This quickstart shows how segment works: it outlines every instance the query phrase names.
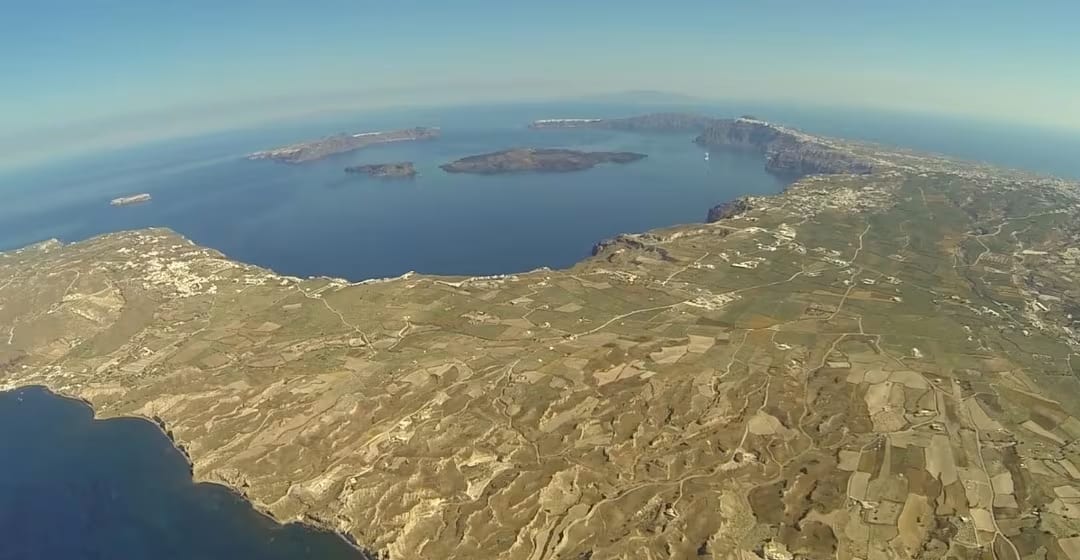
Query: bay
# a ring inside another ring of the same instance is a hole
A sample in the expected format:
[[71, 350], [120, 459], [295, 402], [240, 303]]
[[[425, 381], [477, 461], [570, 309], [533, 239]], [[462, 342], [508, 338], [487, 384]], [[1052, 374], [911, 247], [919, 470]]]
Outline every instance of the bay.
[[[690, 134], [647, 135], [603, 130], [529, 130], [526, 126], [533, 118], [598, 114], [599, 108], [584, 106], [525, 106], [361, 115], [297, 128], [247, 131], [162, 145], [12, 177], [5, 181], [9, 203], [0, 209], [0, 248], [12, 248], [55, 236], [68, 242], [112, 231], [148, 227], [167, 227], [233, 258], [295, 276], [327, 275], [356, 280], [397, 275], [412, 270], [425, 273], [471, 275], [518, 272], [541, 267], [567, 267], [587, 256], [594, 243], [617, 234], [703, 220], [709, 206], [746, 194], [773, 194], [783, 189], [784, 180], [764, 172], [762, 160], [748, 153], [714, 153], [708, 162]], [[456, 158], [515, 147], [563, 147], [585, 150], [636, 151], [650, 156], [628, 165], [605, 165], [577, 173], [482, 176], [446, 174], [437, 167]], [[438, 140], [387, 144], [300, 165], [243, 159], [244, 153], [330, 133], [381, 130], [410, 126], [441, 126], [444, 134]], [[420, 176], [410, 180], [377, 180], [343, 173], [345, 166], [394, 161], [415, 161]], [[143, 192], [154, 196], [149, 204], [119, 208], [109, 207], [110, 198]], [[609, 107], [603, 112], [623, 114]]]

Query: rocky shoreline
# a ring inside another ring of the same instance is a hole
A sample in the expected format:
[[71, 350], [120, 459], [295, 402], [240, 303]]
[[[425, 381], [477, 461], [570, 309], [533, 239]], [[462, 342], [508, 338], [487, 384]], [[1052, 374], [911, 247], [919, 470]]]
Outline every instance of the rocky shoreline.
[[289, 521], [284, 521], [275, 516], [270, 508], [245, 492], [247, 484], [206, 478], [195, 474], [195, 465], [191, 455], [184, 444], [179, 440], [163, 418], [159, 416], [147, 416], [136, 413], [129, 413], [113, 416], [101, 416], [91, 401], [84, 397], [57, 387], [46, 385], [27, 384], [10, 387], [0, 387], [0, 393], [36, 387], [58, 398], [77, 402], [89, 410], [94, 422], [116, 418], [129, 418], [144, 421], [155, 426], [183, 459], [187, 467], [188, 473], [194, 484], [211, 484], [224, 489], [229, 493], [250, 506], [255, 512], [278, 525], [297, 525], [316, 531], [333, 534], [345, 542], [360, 554], [359, 560], [379, 560], [378, 554], [360, 544], [350, 535], [316, 519], [307, 518]]

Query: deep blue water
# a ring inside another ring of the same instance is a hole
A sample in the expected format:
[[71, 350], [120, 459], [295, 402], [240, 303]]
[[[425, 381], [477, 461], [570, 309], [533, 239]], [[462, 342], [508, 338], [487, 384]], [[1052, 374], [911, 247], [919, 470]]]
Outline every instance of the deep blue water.
[[338, 536], [294, 525], [281, 526], [254, 511], [246, 502], [218, 485], [193, 484], [185, 460], [155, 425], [141, 419], [94, 420], [88, 407], [77, 401], [59, 397], [39, 388], [27, 388], [0, 394], [0, 560], [256, 560], [338, 560], [362, 558], [359, 553]]
[[[761, 160], [747, 154], [716, 153], [707, 163], [690, 135], [642, 135], [610, 131], [529, 130], [525, 126], [532, 118], [564, 114], [597, 114], [593, 107], [497, 107], [360, 116], [340, 122], [251, 131], [155, 146], [109, 158], [92, 159], [44, 172], [25, 173], [6, 180], [9, 203], [0, 208], [0, 247], [11, 248], [50, 237], [73, 241], [108, 231], [164, 225], [231, 257], [295, 276], [332, 275], [355, 280], [396, 275], [410, 270], [446, 274], [486, 274], [523, 271], [542, 266], [565, 267], [587, 256], [593, 243], [616, 234], [703, 220], [708, 207], [738, 195], [776, 193], [784, 182], [764, 172]], [[446, 174], [438, 165], [468, 155], [521, 146], [567, 147], [591, 150], [622, 150], [648, 153], [648, 159], [624, 166], [608, 165], [577, 173], [485, 176]], [[443, 136], [439, 140], [383, 145], [298, 166], [242, 159], [245, 152], [338, 131], [376, 130], [415, 125], [443, 126]], [[379, 180], [343, 174], [349, 164], [414, 160], [421, 175], [411, 180]], [[110, 198], [138, 192], [151, 193], [152, 203], [122, 208], [109, 207]]]

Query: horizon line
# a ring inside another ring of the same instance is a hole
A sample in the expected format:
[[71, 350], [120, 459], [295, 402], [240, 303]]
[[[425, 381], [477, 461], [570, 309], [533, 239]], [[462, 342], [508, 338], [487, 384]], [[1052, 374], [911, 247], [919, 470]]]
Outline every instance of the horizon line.
[[[339, 116], [355, 117], [376, 111], [398, 112], [402, 111], [499, 106], [598, 101], [605, 101], [613, 105], [640, 106], [643, 110], [623, 116], [632, 116], [657, 112], [658, 107], [669, 106], [679, 112], [734, 119], [741, 110], [734, 110], [731, 115], [717, 116], [712, 105], [730, 104], [764, 105], [782, 108], [848, 113], [855, 112], [870, 112], [882, 115], [919, 117], [949, 120], [960, 123], [1005, 126], [1021, 126], [1030, 130], [1070, 135], [1080, 138], [1080, 128], [1032, 121], [1028, 119], [991, 118], [981, 115], [954, 113], [942, 110], [900, 108], [874, 105], [838, 105], [807, 101], [774, 99], [714, 98], [654, 89], [632, 89], [581, 94], [511, 98], [505, 97], [474, 101], [460, 100], [420, 103], [372, 103], [364, 105], [298, 108], [271, 115], [243, 119], [230, 125], [200, 127], [196, 129], [110, 142], [98, 146], [42, 153], [25, 159], [7, 160], [0, 157], [0, 175], [9, 175], [36, 171], [43, 167], [73, 163], [83, 159], [114, 155], [143, 147], [151, 147], [164, 143], [198, 139], [225, 133], [251, 131], [263, 128], [303, 123], [312, 119]], [[94, 119], [75, 125], [97, 129], [104, 123], [143, 118], [160, 118], [163, 122], [179, 111], [200, 111], [210, 114], [228, 107], [246, 105], [240, 102], [232, 102], [221, 105], [197, 105], [121, 117]], [[325, 100], [368, 93], [372, 90], [324, 94], [316, 97]], [[40, 132], [63, 133], [66, 127], [43, 127]], [[312, 96], [281, 96], [277, 101], [308, 99]], [[764, 116], [766, 120], [794, 128], [800, 126]], [[632, 96], [657, 96], [655, 100], [632, 100]], [[295, 138], [299, 142], [315, 138]], [[556, 115], [548, 118], [568, 118]]]

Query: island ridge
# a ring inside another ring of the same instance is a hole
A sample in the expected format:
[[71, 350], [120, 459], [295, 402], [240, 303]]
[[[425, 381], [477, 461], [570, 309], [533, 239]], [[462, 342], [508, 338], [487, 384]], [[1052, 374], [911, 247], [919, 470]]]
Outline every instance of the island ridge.
[[372, 177], [387, 178], [397, 178], [414, 177], [417, 173], [413, 162], [397, 162], [393, 163], [370, 164], [346, 167], [345, 172], [351, 174], [365, 174]]
[[522, 172], [568, 172], [584, 170], [603, 163], [625, 164], [644, 159], [647, 155], [629, 152], [586, 152], [566, 149], [548, 148], [524, 148], [513, 149], [466, 157], [439, 167], [445, 171], [452, 173], [494, 174]]

